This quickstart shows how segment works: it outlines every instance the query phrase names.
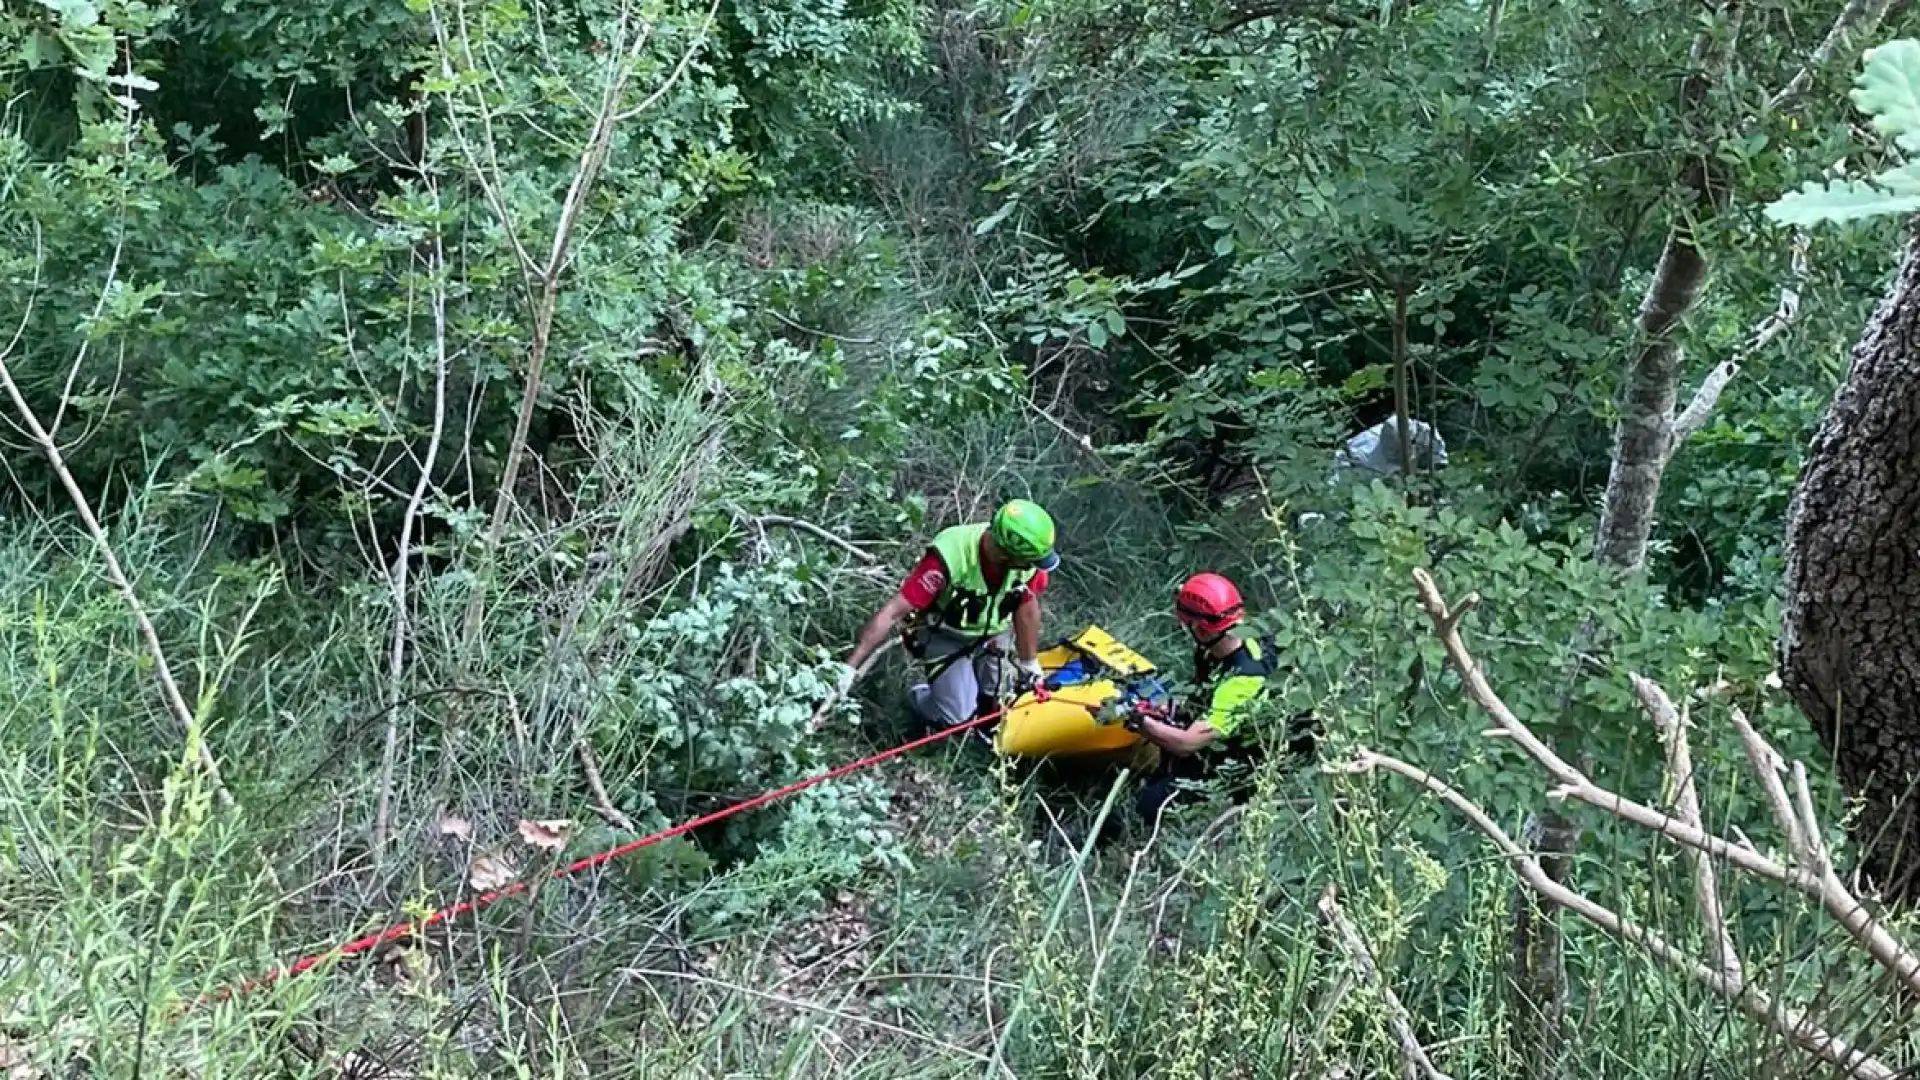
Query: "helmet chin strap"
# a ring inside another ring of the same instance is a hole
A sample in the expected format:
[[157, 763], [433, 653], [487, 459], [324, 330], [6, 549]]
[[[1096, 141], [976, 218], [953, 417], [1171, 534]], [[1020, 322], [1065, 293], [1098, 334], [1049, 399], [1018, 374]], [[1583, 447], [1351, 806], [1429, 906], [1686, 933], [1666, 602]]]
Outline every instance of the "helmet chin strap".
[[[1210, 636], [1203, 637], [1198, 634], [1194, 635], [1195, 641], [1201, 648], [1210, 650], [1216, 646], [1230, 634], [1232, 630], [1231, 625]], [[1189, 624], [1191, 629], [1198, 629], [1198, 627], [1193, 627]]]

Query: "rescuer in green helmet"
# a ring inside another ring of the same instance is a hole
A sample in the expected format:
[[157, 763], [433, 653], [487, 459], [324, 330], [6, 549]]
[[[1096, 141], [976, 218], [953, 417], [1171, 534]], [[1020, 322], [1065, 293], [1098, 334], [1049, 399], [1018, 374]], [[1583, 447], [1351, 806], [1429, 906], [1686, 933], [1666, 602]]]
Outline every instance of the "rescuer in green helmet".
[[1055, 550], [1055, 525], [1045, 510], [1031, 501], [1015, 499], [1002, 506], [988, 523], [955, 526], [939, 533], [899, 590], [866, 624], [840, 675], [839, 690], [843, 695], [856, 677], [857, 670], [904, 618], [916, 624], [908, 645], [926, 666], [926, 681], [912, 688], [909, 701], [917, 720], [930, 727], [953, 726], [977, 715], [983, 688], [996, 694], [1005, 682], [1001, 662], [1011, 635], [1014, 689], [1026, 690], [1044, 678], [1037, 659], [1041, 620], [1038, 600], [1059, 560]]

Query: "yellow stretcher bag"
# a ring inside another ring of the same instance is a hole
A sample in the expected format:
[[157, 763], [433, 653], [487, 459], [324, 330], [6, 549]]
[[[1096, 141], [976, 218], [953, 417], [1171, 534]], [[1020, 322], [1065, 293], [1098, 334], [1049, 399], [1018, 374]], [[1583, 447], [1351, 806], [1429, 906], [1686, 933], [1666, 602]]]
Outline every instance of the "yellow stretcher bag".
[[1101, 710], [1139, 700], [1164, 705], [1168, 696], [1150, 662], [1097, 627], [1089, 627], [1076, 636], [1040, 653], [1037, 659], [1047, 675], [1045, 700], [1030, 692], [1016, 700], [998, 726], [994, 744], [999, 753], [1022, 757], [1055, 757], [1128, 751], [1144, 741], [1116, 719], [1103, 720]]

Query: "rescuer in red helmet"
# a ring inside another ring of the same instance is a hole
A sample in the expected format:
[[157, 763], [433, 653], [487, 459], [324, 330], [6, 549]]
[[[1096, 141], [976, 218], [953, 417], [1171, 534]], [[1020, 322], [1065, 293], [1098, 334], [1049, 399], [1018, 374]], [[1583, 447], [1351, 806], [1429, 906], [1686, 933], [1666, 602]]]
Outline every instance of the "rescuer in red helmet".
[[1264, 699], [1275, 666], [1273, 645], [1236, 634], [1245, 619], [1244, 603], [1237, 587], [1225, 577], [1211, 572], [1192, 575], [1177, 591], [1174, 614], [1195, 642], [1195, 695], [1162, 716], [1140, 711], [1127, 717], [1127, 726], [1160, 748], [1161, 764], [1148, 778], [1136, 801], [1140, 813], [1150, 824], [1169, 802], [1191, 799], [1192, 792], [1179, 786], [1181, 780], [1200, 780], [1227, 771], [1244, 773], [1259, 756], [1246, 722]]

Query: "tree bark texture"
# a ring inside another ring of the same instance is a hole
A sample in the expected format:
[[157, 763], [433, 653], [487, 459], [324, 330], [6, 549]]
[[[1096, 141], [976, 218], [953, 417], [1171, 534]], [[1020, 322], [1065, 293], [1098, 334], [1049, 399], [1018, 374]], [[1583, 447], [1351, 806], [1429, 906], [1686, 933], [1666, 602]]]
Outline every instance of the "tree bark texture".
[[[1568, 990], [1557, 907], [1543, 901], [1534, 890], [1521, 886], [1513, 895], [1509, 1013], [1512, 1021], [1512, 1046], [1525, 1068], [1524, 1075], [1539, 1080], [1559, 1077], [1565, 1030], [1565, 1013]], [[1579, 834], [1578, 826], [1550, 807], [1529, 816], [1523, 830], [1523, 843], [1535, 855], [1547, 877], [1556, 882], [1565, 882]]]
[[1842, 784], [1868, 804], [1859, 826], [1868, 874], [1892, 896], [1913, 896], [1916, 833], [1915, 785], [1920, 782], [1920, 233], [1911, 233], [1896, 277], [1852, 351], [1851, 370], [1816, 434], [1788, 513], [1785, 614], [1779, 652], [1782, 682], [1837, 761]]
[[[1707, 275], [1707, 261], [1695, 243], [1695, 221], [1711, 219], [1726, 207], [1729, 195], [1726, 177], [1711, 161], [1709, 139], [1703, 135], [1701, 147], [1679, 169], [1682, 185], [1690, 194], [1686, 205], [1675, 210], [1655, 272], [1636, 321], [1636, 346], [1623, 386], [1608, 479], [1595, 543], [1595, 558], [1603, 564], [1627, 571], [1643, 564], [1663, 475], [1673, 448], [1680, 352], [1675, 336], [1682, 321], [1699, 298]], [[1735, 0], [1715, 5], [1727, 24], [1724, 40], [1703, 32], [1695, 38], [1691, 53], [1692, 70], [1681, 86], [1682, 119], [1696, 122], [1711, 87], [1723, 78], [1737, 42], [1742, 6]]]
[[1627, 372], [1595, 550], [1596, 560], [1619, 569], [1636, 569], [1644, 560], [1664, 470], [1670, 457], [1681, 351], [1673, 335], [1682, 319], [1698, 299], [1707, 274], [1707, 265], [1685, 224], [1676, 224], [1670, 231], [1638, 319], [1639, 347]]
[[[1727, 176], [1712, 163], [1712, 134], [1704, 132], [1695, 158], [1685, 165], [1680, 178], [1693, 197], [1675, 216], [1638, 319], [1638, 346], [1623, 387], [1608, 481], [1596, 539], [1595, 559], [1607, 565], [1631, 571], [1643, 564], [1663, 475], [1677, 442], [1674, 420], [1680, 357], [1673, 333], [1699, 297], [1707, 272], [1707, 262], [1694, 244], [1695, 226], [1725, 210], [1729, 196]], [[1849, 0], [1799, 72], [1767, 102], [1768, 112], [1796, 108], [1819, 71], [1854, 42], [1875, 30], [1889, 10], [1891, 0]], [[1698, 34], [1691, 53], [1692, 72], [1681, 86], [1682, 119], [1696, 124], [1709, 88], [1723, 78], [1736, 45], [1743, 11], [1741, 0], [1727, 0], [1712, 6], [1725, 24], [1725, 35]], [[1705, 416], [1689, 417], [1696, 426]]]

